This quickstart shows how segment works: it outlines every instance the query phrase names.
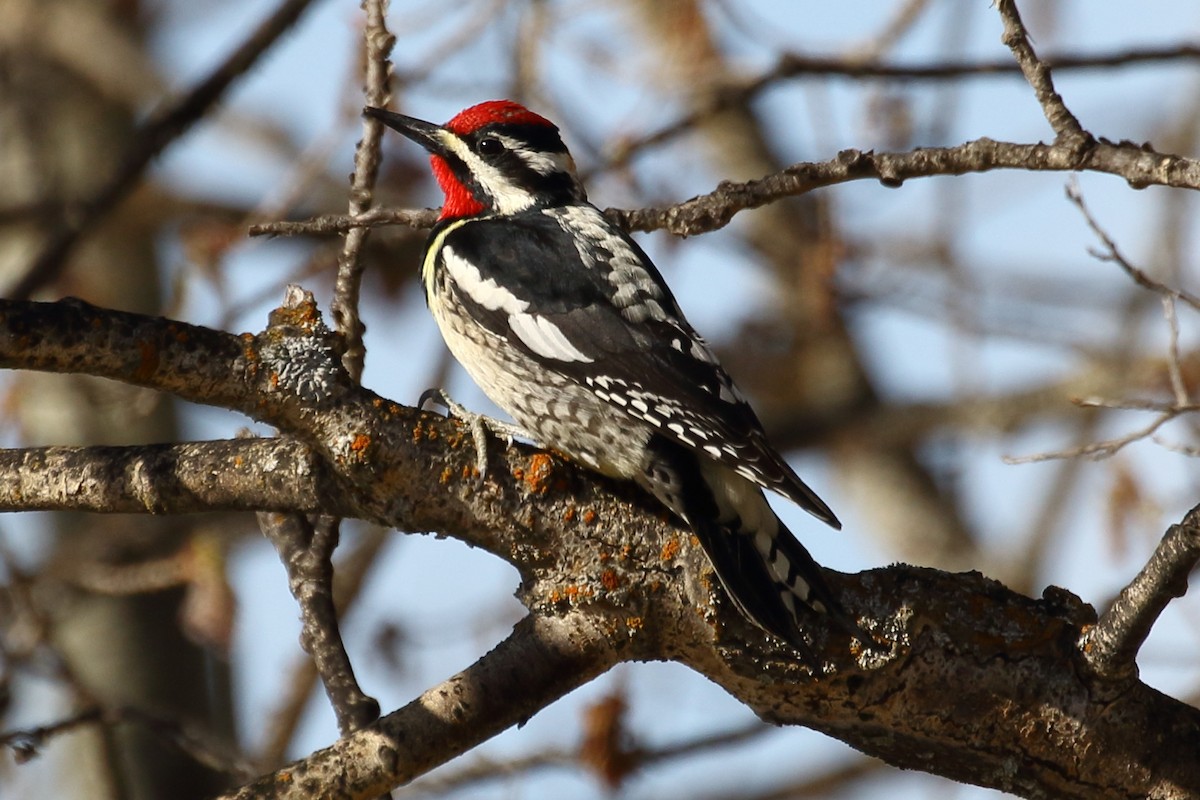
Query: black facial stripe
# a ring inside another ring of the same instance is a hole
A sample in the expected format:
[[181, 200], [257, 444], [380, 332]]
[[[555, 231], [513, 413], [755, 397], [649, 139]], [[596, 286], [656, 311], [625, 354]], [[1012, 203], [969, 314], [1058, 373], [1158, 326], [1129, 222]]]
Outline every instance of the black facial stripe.
[[470, 193], [474, 197], [482, 201], [490, 195], [478, 181], [473, 173], [462, 159], [453, 153], [448, 153], [441, 156], [457, 179]]
[[523, 142], [532, 150], [553, 153], [564, 153], [568, 150], [560, 138], [557, 128], [537, 125], [499, 123], [486, 126], [475, 135], [482, 137], [491, 134], [503, 136]]

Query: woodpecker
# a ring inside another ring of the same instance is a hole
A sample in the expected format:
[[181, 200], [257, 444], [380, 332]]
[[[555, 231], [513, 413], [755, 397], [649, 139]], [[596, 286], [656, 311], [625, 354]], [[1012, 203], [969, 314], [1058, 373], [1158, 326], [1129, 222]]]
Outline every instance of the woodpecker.
[[800, 478], [768, 442], [758, 418], [703, 338], [688, 323], [659, 271], [635, 241], [590, 203], [556, 125], [513, 101], [496, 100], [469, 107], [441, 126], [371, 106], [363, 111], [426, 149], [445, 201], [427, 242], [421, 272], [427, 303], [451, 352], [487, 395], [537, 441], [602, 474], [639, 483], [694, 531], [731, 601], [750, 622], [788, 642], [813, 664], [814, 656], [803, 631], [804, 609], [827, 614], [854, 636], [863, 635], [838, 602], [816, 562], [770, 508], [763, 489], [776, 492], [836, 529], [842, 527], [832, 511]]

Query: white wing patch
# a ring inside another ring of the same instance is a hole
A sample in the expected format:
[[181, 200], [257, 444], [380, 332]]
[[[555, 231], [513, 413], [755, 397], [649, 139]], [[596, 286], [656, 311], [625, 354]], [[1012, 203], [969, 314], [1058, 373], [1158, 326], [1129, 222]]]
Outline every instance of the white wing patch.
[[529, 301], [523, 300], [492, 278], [483, 278], [479, 268], [453, 251], [452, 247], [446, 246], [441, 249], [446, 270], [454, 285], [473, 302], [488, 310], [507, 312], [509, 326], [519, 339], [533, 352], [543, 357], [557, 360], [589, 363], [594, 360], [576, 348], [557, 326], [547, 318], [526, 312], [530, 305]]
[[475, 303], [489, 310], [501, 310], [511, 315], [525, 312], [529, 306], [529, 302], [519, 298], [506, 288], [500, 285], [492, 278], [483, 279], [479, 268], [460, 256], [448, 245], [441, 249], [446, 269], [455, 286]]
[[546, 317], [524, 313], [518, 313], [509, 315], [509, 325], [518, 338], [532, 351], [541, 356], [562, 361], [576, 361], [590, 364], [593, 360], [574, 346], [558, 327]]

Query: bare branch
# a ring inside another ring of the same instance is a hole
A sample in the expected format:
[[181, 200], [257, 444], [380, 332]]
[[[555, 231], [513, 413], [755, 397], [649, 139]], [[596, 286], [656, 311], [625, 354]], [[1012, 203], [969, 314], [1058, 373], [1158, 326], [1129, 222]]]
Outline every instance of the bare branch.
[[463, 672], [430, 689], [413, 702], [327, 748], [225, 796], [245, 800], [264, 798], [370, 798], [403, 784], [479, 744], [499, 732], [526, 719], [555, 700], [607, 670], [617, 661], [617, 650], [584, 613], [573, 612], [559, 618], [526, 617], [506, 640]]
[[[696, 235], [722, 228], [740, 211], [757, 208], [784, 197], [801, 195], [813, 190], [857, 180], [873, 179], [893, 188], [912, 178], [987, 172], [1000, 169], [1031, 171], [1088, 171], [1118, 175], [1137, 188], [1153, 185], [1200, 189], [1200, 161], [1157, 151], [1128, 142], [1114, 143], [1101, 140], [1082, 157], [1076, 148], [1060, 144], [1016, 144], [983, 138], [948, 148], [924, 148], [902, 153], [879, 153], [845, 150], [828, 162], [800, 162], [772, 175], [747, 182], [723, 182], [714, 191], [668, 207], [629, 210], [609, 208], [605, 213], [628, 230], [643, 231], [666, 230], [680, 236]], [[414, 227], [432, 226], [437, 216], [433, 211], [380, 210], [355, 218], [326, 215], [307, 222], [281, 222], [253, 227], [252, 234], [330, 235], [361, 225], [377, 226], [395, 222]]]
[[1087, 662], [1098, 675], [1110, 679], [1129, 679], [1136, 676], [1135, 659], [1140, 648], [1158, 617], [1172, 599], [1183, 596], [1187, 590], [1188, 575], [1200, 561], [1200, 505], [1190, 511], [1180, 523], [1170, 527], [1146, 565], [1100, 618], [1096, 625], [1086, 630], [1080, 641]]
[[328, 236], [344, 234], [358, 227], [376, 227], [395, 224], [420, 229], [432, 227], [438, 218], [438, 211], [433, 209], [415, 210], [376, 208], [356, 215], [324, 215], [303, 221], [282, 221], [259, 223], [249, 227], [248, 236], [289, 236], [293, 235]]
[[1070, 146], [1082, 154], [1094, 141], [1090, 133], [1085, 132], [1078, 120], [1066, 106], [1062, 98], [1054, 88], [1049, 64], [1038, 58], [1029, 40], [1029, 35], [1020, 17], [1015, 0], [997, 0], [997, 6], [1004, 23], [1003, 43], [1009, 48], [1027, 81], [1033, 89], [1045, 116], [1057, 136], [1057, 141]]
[[[1186, 408], [1180, 409], [1171, 408], [1161, 413], [1150, 423], [1122, 436], [1061, 450], [1052, 451], [1025, 456], [1003, 456], [1003, 462], [1013, 465], [1080, 457], [1087, 457], [1097, 460], [1109, 458], [1128, 445], [1151, 437], [1164, 425], [1190, 409]], [[1100, 406], [1100, 402], [1092, 402], [1092, 406]]]
[[378, 719], [380, 709], [377, 701], [363, 693], [356, 679], [342, 640], [333, 595], [333, 570], [331, 558], [338, 536], [338, 519], [325, 516], [313, 523], [298, 513], [278, 514], [259, 512], [258, 519], [262, 531], [275, 546], [288, 574], [289, 587], [301, 610], [302, 631], [300, 640], [303, 648], [312, 658], [337, 717], [339, 730], [344, 736]]
[[90, 725], [110, 727], [122, 724], [138, 724], [150, 729], [163, 740], [168, 742], [199, 763], [242, 780], [250, 774], [249, 767], [233, 754], [226, 743], [219, 742], [210, 734], [197, 728], [131, 706], [121, 706], [112, 708], [90, 707], [50, 724], [0, 733], [0, 747], [10, 748], [17, 762], [22, 763], [38, 756], [51, 739]]
[[[802, 54], [784, 54], [773, 67], [752, 78], [732, 84], [710, 94], [705, 105], [650, 133], [620, 142], [600, 170], [608, 171], [626, 166], [635, 154], [650, 147], [670, 141], [693, 130], [706, 120], [730, 108], [744, 106], [765, 90], [777, 85], [784, 79], [840, 76], [859, 80], [910, 81], [953, 81], [965, 78], [1022, 76], [1021, 67], [1011, 59], [991, 61], [949, 62], [924, 65], [887, 64], [855, 57], [818, 57]], [[1200, 47], [1185, 45], [1156, 48], [1134, 48], [1097, 55], [1063, 54], [1044, 57], [1041, 62], [1056, 71], [1109, 69], [1135, 65], [1200, 59]]]
[[[360, 380], [365, 354], [362, 336], [365, 331], [358, 309], [363, 268], [360, 252], [369, 234], [369, 227], [354, 227], [347, 231], [339, 259], [334, 299], [331, 308], [336, 329], [345, 337], [347, 348], [342, 358], [352, 379]], [[390, 101], [389, 79], [391, 68], [389, 56], [396, 39], [387, 29], [385, 18], [386, 0], [365, 0], [363, 6], [367, 15], [364, 27], [365, 103], [370, 106], [385, 107]], [[375, 119], [363, 117], [363, 135], [356, 150], [349, 199], [349, 217], [355, 217], [369, 210], [374, 201], [374, 188], [381, 158], [380, 149], [383, 125]]]
[[[284, 693], [277, 710], [270, 715], [269, 732], [260, 754], [254, 760], [264, 769], [273, 769], [281, 763], [292, 740], [319, 674], [312, 658], [304, 656], [296, 663], [287, 679], [283, 681]], [[334, 574], [333, 589], [333, 602], [340, 615], [344, 616], [357, 598], [371, 567], [392, 533], [374, 527], [365, 534], [353, 549], [339, 558]]]
[[1072, 179], [1068, 183], [1066, 189], [1067, 197], [1079, 210], [1090, 228], [1100, 240], [1104, 248], [1104, 252], [1092, 251], [1092, 255], [1100, 260], [1116, 264], [1140, 286], [1170, 298], [1183, 301], [1196, 310], [1200, 310], [1200, 298], [1187, 292], [1169, 287], [1154, 279], [1143, 270], [1128, 261], [1111, 237], [1092, 215], [1083, 198], [1078, 182]]

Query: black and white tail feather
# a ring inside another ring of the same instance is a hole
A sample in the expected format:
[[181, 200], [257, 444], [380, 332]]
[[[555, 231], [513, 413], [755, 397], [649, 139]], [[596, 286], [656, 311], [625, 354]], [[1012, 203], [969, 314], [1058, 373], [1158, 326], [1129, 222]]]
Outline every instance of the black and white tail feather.
[[804, 633], [809, 612], [825, 614], [850, 634], [865, 639], [838, 602], [817, 564], [769, 508], [763, 489], [779, 493], [830, 525], [841, 527], [833, 513], [768, 443], [759, 420], [703, 339], [690, 326], [656, 267], [638, 245], [588, 201], [555, 125], [515, 103], [495, 100], [466, 109], [443, 127], [371, 107], [365, 112], [427, 148], [446, 202], [428, 243], [421, 273], [429, 306], [451, 351], [486, 393], [537, 440], [606, 475], [638, 481], [693, 529], [737, 609], [756, 625], [790, 643], [815, 665], [815, 657]]
[[[728, 468], [708, 464], [685, 448], [663, 439], [650, 443], [648, 465], [638, 482], [690, 526], [706, 553], [721, 584], [739, 612], [758, 627], [786, 641], [816, 668], [821, 665], [804, 633], [804, 609], [830, 617], [846, 634], [870, 642], [858, 625], [844, 610], [823, 576], [821, 567], [771, 510], [759, 487], [745, 484], [738, 491], [738, 476], [719, 475]], [[733, 491], [714, 487], [733, 487]]]

